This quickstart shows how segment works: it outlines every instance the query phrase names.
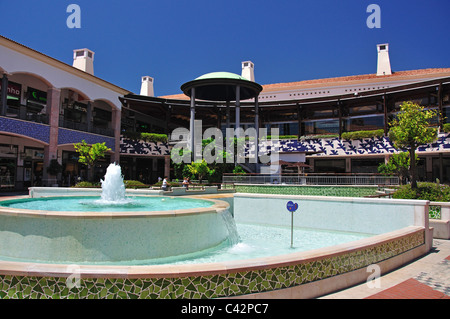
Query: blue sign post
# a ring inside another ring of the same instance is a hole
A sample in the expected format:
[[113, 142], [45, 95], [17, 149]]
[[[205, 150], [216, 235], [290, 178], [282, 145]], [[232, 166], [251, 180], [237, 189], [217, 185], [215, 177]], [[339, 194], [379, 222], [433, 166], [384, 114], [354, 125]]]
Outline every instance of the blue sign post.
[[291, 201], [289, 201], [286, 206], [286, 207], [289, 212], [291, 212], [291, 249], [293, 246], [293, 219], [294, 213], [298, 208], [298, 204]]

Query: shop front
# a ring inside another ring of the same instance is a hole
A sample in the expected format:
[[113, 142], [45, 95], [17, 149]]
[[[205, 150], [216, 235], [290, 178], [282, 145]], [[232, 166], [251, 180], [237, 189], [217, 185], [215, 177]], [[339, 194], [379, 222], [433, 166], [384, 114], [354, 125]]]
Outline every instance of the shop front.
[[23, 157], [23, 185], [25, 189], [32, 186], [42, 186], [43, 171], [44, 165], [44, 148], [38, 148], [24, 147], [24, 153], [20, 155]]
[[11, 145], [3, 145], [3, 143], [0, 147], [0, 190], [10, 190], [14, 189], [16, 180], [17, 153], [17, 146]]

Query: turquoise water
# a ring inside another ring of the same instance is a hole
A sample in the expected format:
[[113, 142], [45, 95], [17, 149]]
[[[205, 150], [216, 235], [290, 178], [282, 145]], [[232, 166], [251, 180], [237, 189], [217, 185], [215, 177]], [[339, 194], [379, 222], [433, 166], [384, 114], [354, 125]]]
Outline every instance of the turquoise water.
[[[368, 234], [349, 232], [322, 230], [296, 227], [293, 233], [293, 244], [291, 248], [291, 226], [280, 226], [244, 223], [236, 223], [230, 214], [223, 214], [224, 221], [228, 228], [229, 238], [220, 245], [207, 250], [202, 250], [191, 254], [158, 259], [136, 260], [126, 260], [118, 262], [110, 262], [106, 261], [98, 262], [89, 261], [76, 263], [78, 264], [115, 265], [148, 265], [209, 263], [283, 255], [347, 243], [372, 236]], [[1, 202], [2, 206], [26, 209], [64, 211], [103, 211], [107, 212], [134, 211], [158, 211], [205, 207], [212, 206], [213, 202], [199, 199], [175, 197], [128, 197], [126, 201], [109, 205], [105, 205], [98, 197], [64, 197], [33, 199], [24, 199]], [[39, 262], [53, 262], [51, 261], [22, 260], [5, 257], [0, 255], [0, 260], [7, 260]], [[175, 236], [170, 240], [182, 240]]]
[[312, 229], [294, 228], [293, 235], [293, 245], [291, 248], [291, 229], [288, 227], [252, 224], [237, 224], [236, 227], [239, 237], [239, 241], [233, 245], [228, 244], [211, 251], [205, 251], [180, 259], [174, 258], [161, 260], [147, 261], [146, 264], [184, 264], [207, 263], [257, 258], [276, 256], [322, 248], [346, 243], [369, 237], [374, 235], [369, 234], [355, 233]]
[[124, 200], [116, 202], [108, 202], [102, 201], [100, 197], [81, 196], [74, 197], [69, 197], [37, 198], [6, 201], [0, 203], [1, 206], [22, 209], [56, 211], [71, 211], [75, 212], [84, 211], [104, 212], [139, 211], [163, 211], [185, 209], [194, 208], [209, 207], [213, 205], [213, 202], [199, 199], [175, 197], [139, 197], [141, 196], [128, 197]]
[[[159, 259], [135, 260], [116, 262], [77, 262], [77, 264], [104, 265], [160, 265], [169, 264], [174, 265], [222, 262], [265, 257], [282, 255], [337, 245], [369, 237], [374, 235], [357, 233], [330, 231], [311, 229], [294, 228], [293, 247], [291, 247], [291, 231], [290, 227], [278, 227], [266, 225], [248, 224], [237, 224], [236, 228], [238, 239], [233, 239], [237, 242], [224, 241], [220, 246], [207, 250], [200, 251], [192, 254]], [[0, 260], [11, 261], [31, 261], [29, 260], [22, 260], [0, 256]]]

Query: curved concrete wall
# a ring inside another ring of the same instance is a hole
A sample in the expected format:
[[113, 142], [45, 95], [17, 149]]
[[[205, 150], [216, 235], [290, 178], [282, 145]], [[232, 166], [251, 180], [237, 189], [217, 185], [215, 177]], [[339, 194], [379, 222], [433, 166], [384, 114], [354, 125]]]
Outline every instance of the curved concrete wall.
[[65, 263], [84, 262], [94, 263], [101, 262], [133, 262], [188, 254], [217, 246], [227, 239], [228, 231], [222, 216], [228, 209], [228, 203], [217, 201], [212, 207], [187, 209], [183, 210], [154, 212], [125, 212], [121, 213], [87, 212], [59, 212], [33, 211], [0, 207], [0, 255], [8, 257], [32, 261], [55, 263], [61, 262]]

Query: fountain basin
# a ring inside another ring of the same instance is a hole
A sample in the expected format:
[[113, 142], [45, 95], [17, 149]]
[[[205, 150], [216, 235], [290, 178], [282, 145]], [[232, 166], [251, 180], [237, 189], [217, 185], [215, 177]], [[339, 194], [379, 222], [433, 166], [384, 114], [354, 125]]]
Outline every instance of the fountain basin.
[[228, 212], [229, 204], [218, 200], [205, 200], [208, 207], [154, 211], [122, 211], [106, 212], [84, 211], [56, 211], [23, 209], [4, 206], [0, 207], [0, 254], [7, 257], [28, 261], [58, 263], [81, 263], [124, 262], [183, 255], [218, 246], [228, 239], [228, 230], [223, 217]]
[[[407, 218], [394, 217], [396, 230], [373, 228], [374, 236], [333, 246], [288, 254], [249, 259], [245, 254], [240, 260], [223, 261], [203, 264], [123, 265], [64, 264], [9, 261], [0, 260], [0, 281], [3, 285], [0, 298], [210, 298], [221, 298], [235, 296], [266, 298], [312, 298], [366, 281], [372, 272], [368, 272], [368, 267], [375, 264], [379, 266], [382, 274], [393, 270], [426, 253], [431, 249], [432, 231], [428, 226], [428, 201], [356, 198], [340, 198], [288, 195], [231, 194], [227, 195], [202, 195], [202, 199], [231, 197], [236, 221], [241, 220], [257, 213], [257, 222], [265, 224], [283, 223], [290, 214], [286, 209], [286, 201], [298, 201], [300, 207], [294, 220], [309, 223], [314, 212], [321, 212], [317, 217], [320, 222], [330, 219], [351, 221], [340, 225], [348, 226], [368, 222], [374, 224], [391, 222], [379, 220], [376, 213], [387, 210], [394, 214], [407, 214]], [[334, 210], [322, 209], [325, 202], [334, 202]], [[310, 214], [304, 209], [313, 202], [315, 206], [308, 207], [313, 210]], [[367, 209], [376, 206], [377, 210]]]

